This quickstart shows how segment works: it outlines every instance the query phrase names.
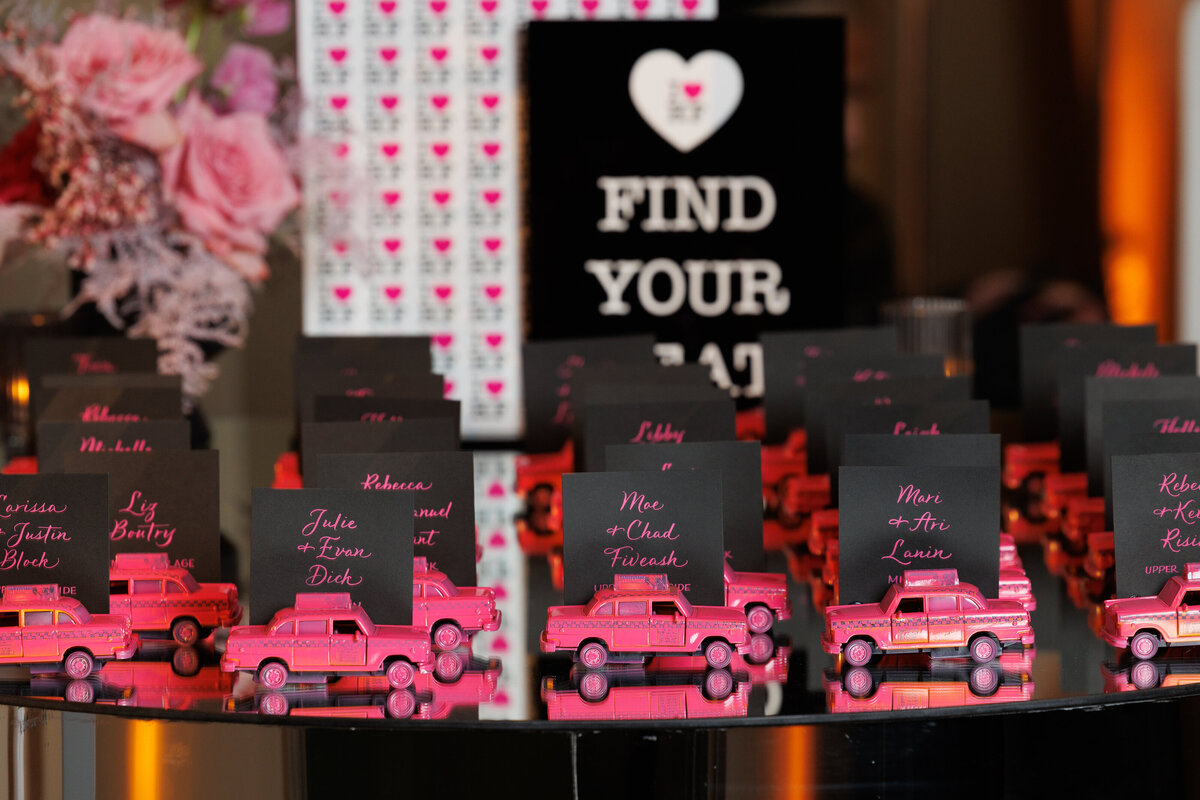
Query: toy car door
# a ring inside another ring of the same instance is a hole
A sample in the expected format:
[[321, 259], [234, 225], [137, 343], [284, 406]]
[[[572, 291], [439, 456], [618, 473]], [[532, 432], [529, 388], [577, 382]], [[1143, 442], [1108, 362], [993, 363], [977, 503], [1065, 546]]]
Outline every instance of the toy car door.
[[324, 669], [329, 666], [330, 650], [330, 639], [328, 631], [328, 618], [298, 618], [296, 622], [296, 634], [294, 638], [293, 657], [293, 664], [297, 667]]
[[22, 654], [22, 644], [19, 611], [5, 611], [0, 613], [0, 660], [19, 660]]
[[135, 578], [131, 580], [130, 610], [131, 620], [134, 628], [165, 628], [168, 623], [163, 595], [163, 581], [159, 579], [143, 579]]
[[943, 644], [949, 646], [958, 646], [964, 644], [965, 628], [963, 613], [959, 611], [959, 598], [949, 594], [931, 594], [926, 597], [927, 611], [929, 627], [929, 641], [930, 645]]
[[1178, 633], [1180, 637], [1200, 637], [1200, 590], [1194, 590], [1185, 591], [1177, 611], [1178, 627]]
[[649, 613], [647, 599], [616, 599], [616, 616], [614, 620], [613, 641], [613, 650], [639, 650], [648, 647], [650, 639]]
[[893, 644], [898, 646], [919, 645], [929, 644], [929, 623], [925, 608], [925, 597], [919, 596], [903, 596], [898, 600], [896, 609], [891, 618], [891, 637]]
[[138, 620], [133, 618], [130, 606], [129, 583], [128, 579], [110, 580], [109, 613], [129, 616], [134, 627], [138, 627]]
[[684, 645], [686, 621], [677, 603], [671, 600], [669, 601], [653, 601], [650, 619], [650, 644], [655, 646], [672, 647]]
[[330, 636], [329, 663], [331, 667], [346, 666], [366, 666], [367, 636], [355, 618], [336, 618], [332, 620], [332, 635]]
[[413, 586], [413, 612], [412, 625], [429, 628], [429, 607], [427, 599], [427, 582], [419, 579], [414, 579]]
[[53, 609], [26, 609], [21, 612], [22, 618], [21, 633], [23, 656], [25, 660], [51, 662], [58, 661], [60, 656], [59, 636], [53, 622]]

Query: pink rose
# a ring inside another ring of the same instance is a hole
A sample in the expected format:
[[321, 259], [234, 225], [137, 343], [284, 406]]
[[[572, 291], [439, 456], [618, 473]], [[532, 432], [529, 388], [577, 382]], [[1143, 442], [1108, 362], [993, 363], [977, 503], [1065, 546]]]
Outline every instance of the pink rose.
[[231, 45], [213, 73], [211, 84], [224, 95], [228, 111], [248, 111], [268, 114], [274, 109], [278, 94], [278, 88], [275, 78], [275, 64], [270, 54], [260, 48], [240, 43]]
[[178, 130], [167, 109], [174, 95], [202, 70], [202, 63], [189, 52], [182, 37], [176, 32], [102, 14], [93, 14], [76, 19], [53, 52], [59, 79], [78, 99], [83, 106], [106, 122], [118, 136], [159, 152], [177, 142]]
[[264, 116], [244, 111], [218, 117], [194, 94], [189, 96], [178, 116], [184, 139], [161, 157], [165, 198], [177, 208], [183, 227], [201, 238], [210, 249], [255, 282], [266, 277], [266, 266], [261, 258], [267, 247], [266, 235], [274, 231], [286, 215], [299, 204], [300, 195], [285, 158], [273, 139]]
[[250, 0], [247, 4], [247, 19], [244, 29], [247, 34], [257, 36], [269, 36], [278, 34], [287, 30], [291, 23], [291, 6], [287, 0]]

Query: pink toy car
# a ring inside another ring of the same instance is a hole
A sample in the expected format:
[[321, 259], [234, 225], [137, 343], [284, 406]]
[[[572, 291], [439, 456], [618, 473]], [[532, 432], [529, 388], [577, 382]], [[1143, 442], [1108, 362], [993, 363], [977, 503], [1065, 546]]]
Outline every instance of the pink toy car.
[[124, 553], [116, 555], [110, 569], [110, 612], [130, 616], [134, 630], [161, 632], [169, 631], [173, 639], [183, 645], [191, 645], [206, 637], [213, 628], [235, 626], [241, 619], [243, 611], [238, 602], [238, 590], [232, 583], [198, 583], [186, 569], [171, 566], [167, 553]]
[[476, 632], [499, 630], [502, 613], [496, 609], [494, 592], [491, 588], [456, 587], [444, 573], [429, 568], [425, 557], [415, 557], [414, 561], [413, 582], [414, 623], [431, 631], [432, 643], [440, 650], [453, 650]]
[[751, 633], [764, 633], [772, 628], [776, 620], [787, 620], [791, 615], [791, 604], [788, 594], [785, 576], [780, 574], [735, 571], [725, 562], [724, 576], [726, 607], [743, 610]]
[[1128, 648], [1134, 658], [1143, 660], [1153, 658], [1162, 646], [1193, 644], [1200, 643], [1200, 563], [1188, 563], [1185, 576], [1174, 576], [1168, 579], [1157, 596], [1111, 599], [1104, 602], [1104, 616], [1100, 632], [1105, 641], [1118, 648]]
[[557, 606], [548, 608], [546, 628], [541, 635], [542, 652], [571, 651], [586, 668], [596, 669], [608, 662], [611, 653], [638, 660], [651, 653], [703, 653], [709, 665], [715, 668], [728, 667], [735, 652], [748, 653], [750, 633], [745, 613], [724, 607], [694, 606], [675, 588], [668, 586], [666, 575], [614, 575], [614, 588], [598, 591], [590, 602], [582, 606]]
[[1034, 636], [1028, 611], [1017, 602], [985, 599], [975, 586], [959, 582], [956, 569], [943, 570], [908, 570], [901, 583], [891, 585], [880, 603], [831, 606], [825, 610], [826, 626], [821, 645], [830, 654], [841, 653], [848, 664], [860, 667], [870, 662], [878, 652], [892, 652], [965, 648], [976, 663], [991, 662], [1006, 645], [1033, 645]]
[[359, 604], [352, 603], [348, 593], [301, 593], [296, 595], [295, 607], [281, 609], [266, 626], [238, 626], [231, 629], [221, 664], [222, 671], [256, 671], [259, 682], [269, 689], [277, 689], [287, 683], [290, 673], [319, 673], [322, 678], [327, 675], [384, 674], [393, 688], [404, 688], [412, 684], [418, 669], [430, 669], [434, 665], [428, 632], [424, 628], [396, 625], [377, 625], [370, 620]]
[[1033, 612], [1037, 606], [1036, 599], [1033, 594], [1031, 581], [1023, 569], [1006, 568], [1002, 567], [999, 573], [999, 598], [1002, 600], [1019, 602], [1027, 611]]
[[73, 679], [84, 679], [93, 672], [95, 660], [130, 659], [137, 649], [138, 636], [132, 631], [128, 617], [121, 615], [91, 615], [77, 599], [61, 597], [57, 584], [5, 586], [0, 590], [0, 664], [61, 664], [65, 673]]

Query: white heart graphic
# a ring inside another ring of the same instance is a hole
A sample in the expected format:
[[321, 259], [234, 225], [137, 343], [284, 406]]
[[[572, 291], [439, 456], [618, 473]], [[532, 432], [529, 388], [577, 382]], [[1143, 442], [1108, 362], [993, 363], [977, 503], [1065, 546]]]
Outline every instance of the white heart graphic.
[[658, 49], [643, 54], [633, 66], [629, 79], [629, 93], [634, 106], [648, 125], [666, 141], [681, 152], [689, 152], [707, 140], [727, 121], [737, 108], [743, 95], [744, 84], [742, 71], [736, 61], [726, 53], [713, 50], [702, 51], [686, 61], [678, 54], [668, 49]]

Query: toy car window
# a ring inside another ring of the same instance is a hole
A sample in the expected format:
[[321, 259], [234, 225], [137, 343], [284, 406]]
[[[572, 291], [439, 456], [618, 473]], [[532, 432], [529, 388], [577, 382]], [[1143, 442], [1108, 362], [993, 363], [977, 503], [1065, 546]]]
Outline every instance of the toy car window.
[[327, 632], [327, 624], [325, 620], [299, 620], [297, 626], [297, 634], [303, 636], [310, 635], [325, 635]]
[[964, 610], [982, 610], [980, 604], [973, 598], [964, 596], [962, 600]]
[[1200, 606], [1200, 590], [1194, 590], [1185, 592], [1182, 602], [1183, 605], [1192, 606]]
[[288, 621], [280, 624], [273, 629], [273, 633], [277, 635], [293, 635], [295, 626], [293, 621]]
[[162, 580], [135, 580], [132, 581], [132, 588], [133, 594], [162, 594]]
[[73, 625], [77, 624], [76, 619], [67, 612], [59, 611], [57, 613], [57, 623], [60, 625]]
[[953, 611], [957, 610], [957, 598], [952, 595], [930, 595], [928, 598], [928, 608], [929, 612], [940, 612]]
[[0, 627], [15, 627], [19, 625], [19, 612], [14, 611], [10, 612], [0, 612]]
[[110, 582], [110, 595], [128, 595], [128, 580], [114, 580]]
[[413, 587], [413, 596], [418, 597], [422, 596], [423, 590], [423, 585], [418, 583], [414, 582]]
[[924, 598], [920, 597], [910, 597], [906, 598], [902, 598], [899, 603], [896, 611], [903, 614], [922, 613], [924, 610]]
[[606, 602], [597, 607], [593, 614], [598, 615], [602, 615], [606, 616], [612, 614], [612, 602]]
[[656, 615], [673, 615], [678, 611], [678, 607], [672, 602], [661, 602], [654, 602], [652, 607], [653, 609], [652, 613]]
[[618, 602], [618, 615], [625, 616], [630, 616], [645, 615], [647, 612], [647, 605], [646, 601], [625, 601], [623, 602]]
[[44, 626], [52, 624], [53, 612], [49, 610], [40, 610], [36, 611], [25, 611], [25, 626]]
[[184, 587], [179, 583], [173, 580], [166, 580], [164, 583], [165, 594], [178, 594], [185, 593]]
[[435, 583], [431, 583], [426, 585], [427, 596], [432, 597], [446, 597], [447, 595], [443, 587]]
[[352, 635], [360, 632], [359, 626], [356, 620], [351, 619], [349, 620], [333, 620], [333, 633], [336, 635]]

